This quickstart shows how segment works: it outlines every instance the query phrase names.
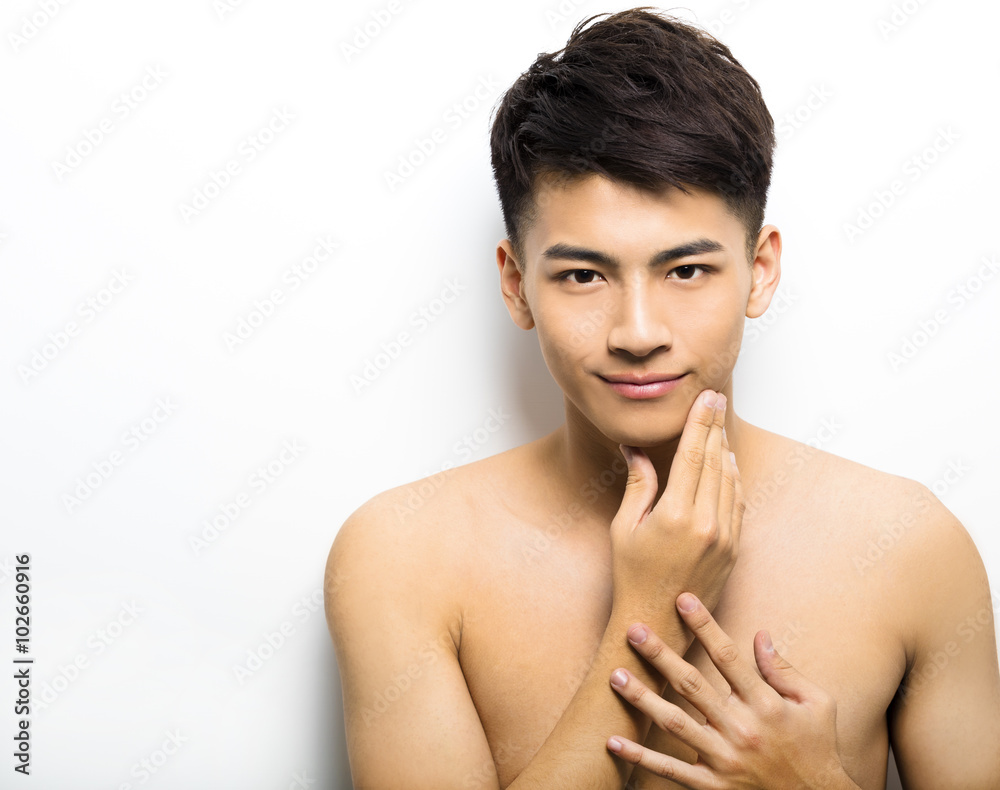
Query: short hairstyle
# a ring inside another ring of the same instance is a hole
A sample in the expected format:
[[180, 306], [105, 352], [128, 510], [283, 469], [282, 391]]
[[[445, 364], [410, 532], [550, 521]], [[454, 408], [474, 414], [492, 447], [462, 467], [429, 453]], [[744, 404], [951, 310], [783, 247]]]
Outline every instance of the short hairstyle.
[[[522, 259], [524, 234], [537, 217], [536, 190], [542, 175], [563, 183], [593, 173], [646, 189], [697, 187], [718, 195], [747, 229], [747, 255], [751, 262], [763, 221], [775, 143], [774, 126], [758, 85], [724, 45], [706, 32], [647, 6], [610, 14], [596, 14], [576, 25], [565, 47], [556, 53], [542, 53], [503, 95], [496, 109], [490, 135], [491, 161], [506, 229], [519, 265]], [[588, 27], [589, 23], [602, 16], [608, 17]]]

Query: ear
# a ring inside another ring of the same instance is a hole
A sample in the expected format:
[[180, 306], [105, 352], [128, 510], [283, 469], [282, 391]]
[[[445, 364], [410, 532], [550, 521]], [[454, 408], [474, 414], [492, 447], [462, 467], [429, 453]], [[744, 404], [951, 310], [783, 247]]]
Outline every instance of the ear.
[[782, 244], [780, 232], [774, 225], [765, 225], [760, 231], [751, 273], [752, 279], [747, 306], [746, 317], [757, 318], [765, 313], [770, 303], [780, 280], [780, 260]]
[[525, 330], [529, 330], [534, 327], [534, 321], [528, 304], [523, 295], [524, 281], [522, 277], [522, 272], [514, 255], [513, 249], [508, 239], [503, 239], [497, 246], [497, 263], [499, 270], [502, 295], [512, 319], [517, 326]]

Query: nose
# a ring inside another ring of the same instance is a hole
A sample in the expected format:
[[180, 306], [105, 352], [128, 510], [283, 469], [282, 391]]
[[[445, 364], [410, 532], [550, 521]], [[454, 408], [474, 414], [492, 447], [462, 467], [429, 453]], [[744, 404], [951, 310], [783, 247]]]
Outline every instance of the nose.
[[669, 349], [672, 343], [672, 336], [667, 326], [664, 305], [658, 302], [653, 288], [646, 283], [632, 283], [620, 291], [611, 308], [610, 315], [611, 325], [608, 337], [609, 350], [614, 353], [625, 353], [637, 357], [645, 357], [659, 349]]

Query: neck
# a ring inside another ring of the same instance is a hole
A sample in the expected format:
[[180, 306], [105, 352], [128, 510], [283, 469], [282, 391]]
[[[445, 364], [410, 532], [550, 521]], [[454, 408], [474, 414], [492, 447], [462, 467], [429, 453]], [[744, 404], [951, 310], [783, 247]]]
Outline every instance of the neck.
[[[549, 436], [548, 464], [556, 479], [560, 481], [559, 495], [565, 504], [559, 509], [573, 516], [574, 520], [589, 522], [593, 519], [607, 526], [617, 513], [623, 497], [627, 478], [627, 467], [616, 442], [603, 434], [571, 403], [566, 400], [566, 422]], [[736, 455], [744, 491], [747, 491], [755, 460], [756, 429], [736, 415], [733, 406], [731, 381], [721, 391], [727, 398], [725, 422], [726, 435], [730, 450]], [[679, 436], [670, 441], [642, 448], [653, 464], [657, 479], [656, 503], [668, 485], [670, 469], [680, 440]]]

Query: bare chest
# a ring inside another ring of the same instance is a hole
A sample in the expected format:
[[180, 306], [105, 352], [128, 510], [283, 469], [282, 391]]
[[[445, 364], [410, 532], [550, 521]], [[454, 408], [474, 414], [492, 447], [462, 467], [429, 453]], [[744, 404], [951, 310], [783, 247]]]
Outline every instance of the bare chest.
[[[521, 525], [507, 530], [482, 559], [483, 573], [465, 611], [460, 659], [473, 700], [481, 717], [503, 787], [510, 783], [527, 764], [555, 726], [588, 671], [606, 625], [611, 603], [610, 545], [606, 534], [577, 535], [554, 528]], [[888, 741], [885, 714], [905, 667], [898, 639], [887, 629], [879, 602], [868, 599], [846, 552], [837, 549], [837, 529], [812, 523], [809, 531], [786, 526], [791, 514], [761, 514], [745, 528], [740, 557], [713, 615], [752, 661], [752, 640], [758, 629], [769, 629], [776, 646], [798, 669], [832, 693], [838, 702], [838, 737], [845, 764], [855, 777], [869, 779], [865, 787], [883, 788]], [[728, 690], [724, 681], [696, 641], [685, 656], [722, 692]], [[695, 755], [665, 734], [654, 729], [647, 740], [649, 747], [693, 761]], [[634, 787], [664, 788], [677, 786], [637, 771], [633, 776]], [[668, 689], [667, 697], [698, 718], [698, 714]], [[779, 532], [773, 523], [786, 524]]]

